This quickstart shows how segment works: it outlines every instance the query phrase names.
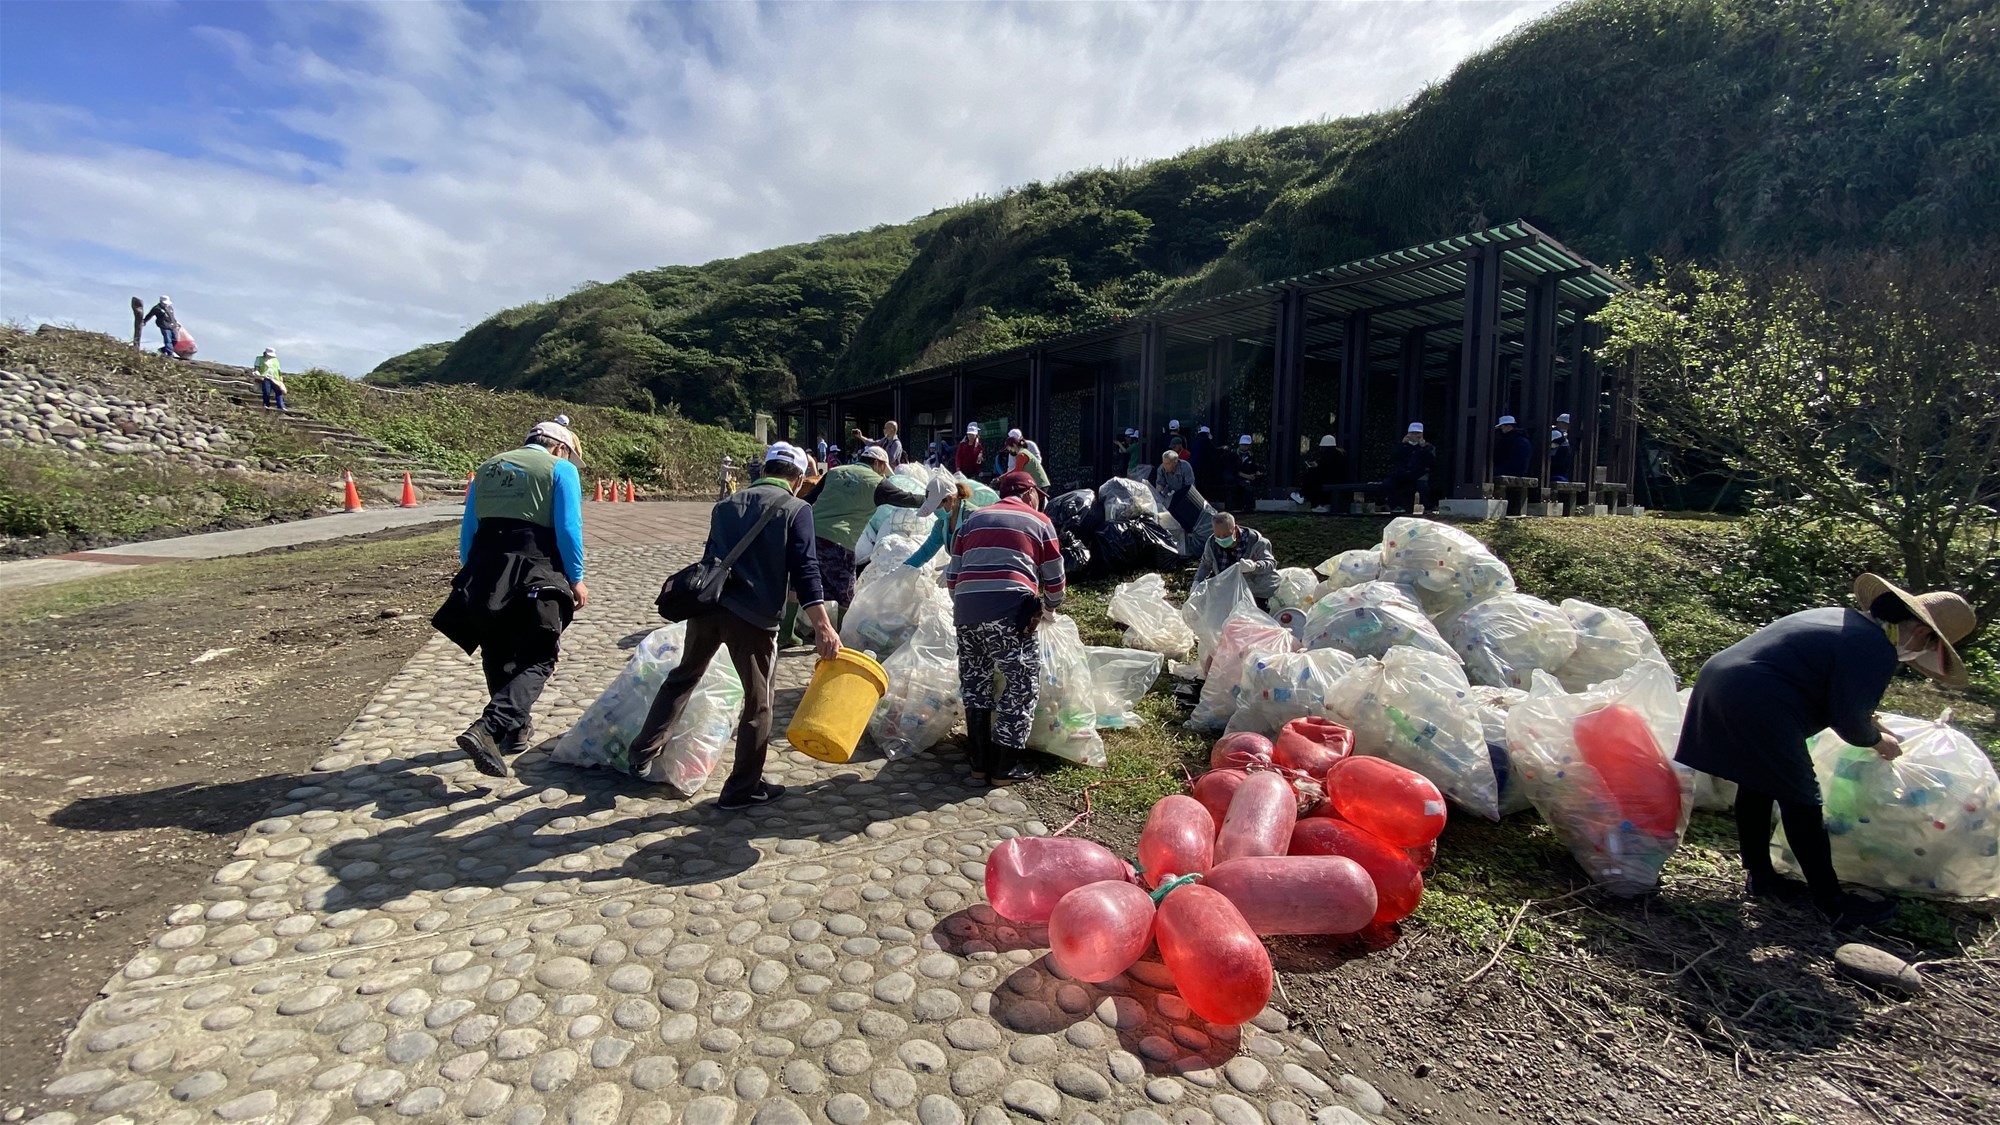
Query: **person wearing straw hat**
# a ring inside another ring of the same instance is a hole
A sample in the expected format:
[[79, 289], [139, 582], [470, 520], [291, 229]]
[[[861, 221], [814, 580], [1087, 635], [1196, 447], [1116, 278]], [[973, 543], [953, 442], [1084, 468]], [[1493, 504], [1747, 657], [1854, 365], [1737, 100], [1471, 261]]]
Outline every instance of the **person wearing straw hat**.
[[[1964, 686], [1968, 677], [1955, 645], [1977, 627], [1974, 611], [1962, 595], [1944, 591], [1912, 595], [1873, 573], [1863, 573], [1853, 586], [1858, 609], [1822, 608], [1791, 614], [1709, 658], [1695, 681], [1674, 759], [1681, 764], [1737, 783], [1736, 822], [1750, 896], [1809, 900], [1838, 928], [1875, 924], [1894, 914], [1894, 904], [1842, 891], [1832, 864], [1830, 842], [1821, 815], [1822, 799], [1806, 740], [1827, 728], [1852, 745], [1872, 748], [1885, 760], [1901, 754], [1899, 741], [1876, 722], [1876, 710], [1899, 663], [1949, 686]], [[1778, 876], [1769, 857], [1775, 804], [1805, 882]]]

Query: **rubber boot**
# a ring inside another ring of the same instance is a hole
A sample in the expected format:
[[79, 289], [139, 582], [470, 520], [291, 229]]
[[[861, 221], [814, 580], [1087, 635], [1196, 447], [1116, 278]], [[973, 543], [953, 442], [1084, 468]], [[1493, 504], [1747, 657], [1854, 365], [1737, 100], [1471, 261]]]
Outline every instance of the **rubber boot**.
[[994, 743], [991, 749], [989, 765], [989, 774], [993, 784], [998, 785], [1025, 780], [1034, 777], [1034, 772], [1023, 760], [1025, 749], [1005, 746]]
[[792, 601], [787, 603], [783, 613], [777, 643], [779, 648], [795, 647], [798, 643], [795, 628], [800, 609], [798, 602]]
[[967, 742], [967, 753], [971, 777], [975, 784], [987, 784], [993, 751], [991, 734], [993, 713], [991, 709], [968, 709], [966, 713], [968, 737]]

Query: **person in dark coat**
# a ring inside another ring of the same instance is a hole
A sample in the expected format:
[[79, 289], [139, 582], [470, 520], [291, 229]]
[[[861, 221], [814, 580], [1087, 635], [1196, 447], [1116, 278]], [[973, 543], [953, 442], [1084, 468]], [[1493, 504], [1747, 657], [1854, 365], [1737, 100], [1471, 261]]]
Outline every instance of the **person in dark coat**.
[[1197, 486], [1206, 494], [1224, 496], [1223, 459], [1222, 452], [1209, 426], [1203, 425], [1198, 427], [1189, 447], [1188, 458], [1191, 462], [1196, 476]]
[[1264, 475], [1262, 463], [1253, 453], [1253, 440], [1250, 434], [1242, 434], [1238, 440], [1238, 452], [1234, 460], [1234, 475], [1231, 481], [1228, 502], [1234, 508], [1247, 511], [1255, 511], [1257, 492]]
[[433, 616], [432, 625], [468, 653], [479, 650], [490, 698], [482, 713], [456, 740], [481, 773], [502, 778], [510, 773], [502, 754], [520, 753], [531, 739], [530, 712], [555, 668], [560, 635], [590, 598], [585, 579], [577, 437], [560, 422], [543, 422], [531, 429], [522, 447], [487, 460], [475, 472], [467, 492], [461, 527], [461, 565], [446, 601]]
[[1551, 480], [1555, 482], [1569, 482], [1575, 480], [1575, 447], [1570, 435], [1571, 416], [1565, 412], [1557, 417], [1550, 436], [1550, 466]]
[[1530, 475], [1534, 452], [1531, 440], [1512, 415], [1502, 415], [1498, 420], [1492, 453], [1493, 469], [1496, 476], [1526, 477]]
[[[1875, 712], [1899, 662], [1951, 686], [1966, 683], [1965, 669], [1953, 645], [1975, 629], [1975, 614], [1963, 596], [1945, 591], [1913, 596], [1874, 574], [1862, 574], [1853, 588], [1861, 609], [1820, 608], [1789, 615], [1708, 659], [1694, 685], [1675, 757], [1680, 764], [1738, 783], [1735, 817], [1751, 897], [1807, 898], [1838, 927], [1873, 924], [1894, 913], [1894, 904], [1843, 892], [1831, 861], [1831, 846], [1821, 815], [1822, 799], [1806, 740], [1828, 727], [1851, 745], [1873, 748], [1885, 760], [1901, 754], [1899, 741], [1877, 724]], [[1804, 884], [1777, 876], [1770, 857], [1774, 803], [1783, 820], [1788, 843], [1806, 877]]]
[[1424, 422], [1411, 422], [1408, 427], [1405, 437], [1392, 451], [1390, 473], [1379, 487], [1393, 512], [1414, 512], [1416, 499], [1426, 493], [1436, 461], [1436, 450], [1425, 438]]
[[1316, 512], [1332, 511], [1336, 504], [1336, 486], [1347, 481], [1347, 459], [1345, 451], [1340, 449], [1335, 434], [1325, 434], [1320, 439], [1315, 457], [1308, 465], [1302, 491], [1291, 494], [1295, 502], [1308, 505]]

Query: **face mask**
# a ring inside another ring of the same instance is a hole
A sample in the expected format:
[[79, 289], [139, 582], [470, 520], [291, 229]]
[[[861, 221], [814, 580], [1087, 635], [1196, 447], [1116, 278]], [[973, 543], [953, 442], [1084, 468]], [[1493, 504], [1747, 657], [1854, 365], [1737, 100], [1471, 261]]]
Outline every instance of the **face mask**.
[[1236, 542], [1234, 535], [1229, 537], [1217, 537], [1215, 541], [1219, 547], [1226, 549], [1233, 548]]

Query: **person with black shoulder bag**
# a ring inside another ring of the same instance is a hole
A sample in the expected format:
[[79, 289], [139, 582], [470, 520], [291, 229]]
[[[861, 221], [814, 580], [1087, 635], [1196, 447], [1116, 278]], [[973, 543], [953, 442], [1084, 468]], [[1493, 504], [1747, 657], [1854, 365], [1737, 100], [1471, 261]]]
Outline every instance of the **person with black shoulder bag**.
[[772, 802], [785, 788], [762, 779], [773, 722], [773, 683], [779, 626], [789, 586], [814, 628], [819, 658], [829, 659], [840, 651], [840, 641], [825, 608], [817, 556], [812, 508], [796, 495], [811, 464], [805, 452], [783, 441], [768, 447], [758, 479], [714, 505], [702, 560], [667, 579], [657, 603], [662, 616], [671, 621], [687, 621], [687, 632], [682, 659], [662, 685], [630, 750], [632, 773], [638, 774], [666, 748], [667, 737], [719, 647], [727, 649], [745, 692], [733, 768], [719, 795], [718, 808], [733, 812]]

